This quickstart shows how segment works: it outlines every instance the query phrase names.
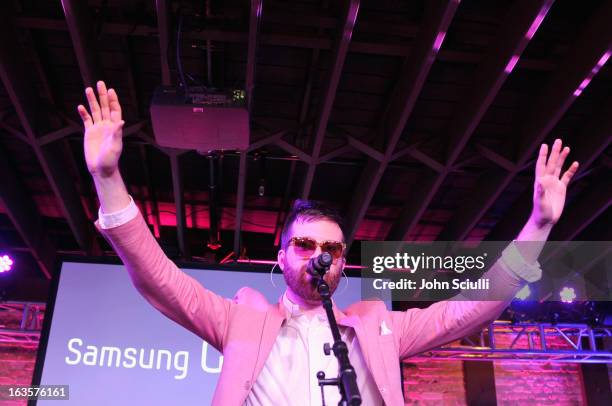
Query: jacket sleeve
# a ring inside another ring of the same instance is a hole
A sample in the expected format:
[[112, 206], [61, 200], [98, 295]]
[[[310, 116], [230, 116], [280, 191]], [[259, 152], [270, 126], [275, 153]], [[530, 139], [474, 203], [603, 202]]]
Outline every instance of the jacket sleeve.
[[437, 302], [424, 309], [410, 309], [406, 311], [396, 311], [390, 312], [393, 325], [393, 331], [399, 334], [399, 352], [400, 360], [453, 341], [481, 330], [496, 319], [510, 303], [525, 282], [503, 266], [499, 260], [482, 277], [490, 279], [490, 288], [489, 292], [494, 291], [492, 297], [503, 299], [494, 301], [480, 300], [449, 300]]
[[122, 260], [136, 289], [146, 300], [167, 317], [201, 337], [218, 350], [222, 351], [230, 313], [232, 302], [206, 289], [197, 281], [183, 272], [166, 256], [149, 230], [141, 214], [139, 212], [136, 217], [124, 224], [113, 228], [102, 229], [97, 221], [96, 227], [111, 245]]

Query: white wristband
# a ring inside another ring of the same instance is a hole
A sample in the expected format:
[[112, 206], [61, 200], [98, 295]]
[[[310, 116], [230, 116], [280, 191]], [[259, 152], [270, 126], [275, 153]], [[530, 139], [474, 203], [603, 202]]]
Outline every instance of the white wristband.
[[516, 247], [514, 240], [503, 251], [499, 261], [507, 270], [530, 283], [537, 281], [542, 278], [542, 271], [539, 262], [537, 261], [533, 264], [528, 264]]
[[103, 213], [100, 206], [98, 211], [98, 215], [100, 228], [104, 229], [108, 229], [112, 228], [117, 227], [128, 222], [134, 218], [138, 215], [139, 210], [131, 196], [130, 196], [130, 203], [124, 208], [120, 210], [110, 213]]

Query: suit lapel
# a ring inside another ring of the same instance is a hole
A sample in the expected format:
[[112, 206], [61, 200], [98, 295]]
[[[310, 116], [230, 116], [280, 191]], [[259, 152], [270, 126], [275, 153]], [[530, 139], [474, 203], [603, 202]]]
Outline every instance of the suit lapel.
[[254, 382], [257, 378], [263, 367], [267, 359], [278, 336], [282, 324], [285, 319], [285, 312], [279, 307], [283, 305], [280, 303], [276, 305], [271, 305], [266, 313], [257, 357], [252, 381]]
[[[357, 337], [365, 362], [378, 388], [383, 388], [387, 386], [388, 382], [383, 359], [388, 348], [381, 348], [379, 341], [379, 332], [377, 326], [364, 326], [363, 321], [358, 315], [350, 315], [341, 320], [337, 323], [340, 325], [353, 328]], [[387, 397], [388, 392], [381, 394], [386, 404], [390, 404]]]

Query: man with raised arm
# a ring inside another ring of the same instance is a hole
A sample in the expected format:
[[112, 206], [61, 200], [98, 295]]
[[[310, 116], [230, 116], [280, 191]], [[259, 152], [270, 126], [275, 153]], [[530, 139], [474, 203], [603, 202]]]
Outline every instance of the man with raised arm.
[[[335, 357], [322, 357], [322, 344], [332, 340], [321, 301], [311, 276], [305, 271], [308, 261], [325, 251], [332, 255], [333, 263], [324, 278], [333, 292], [338, 285], [345, 262], [344, 234], [337, 214], [313, 202], [300, 202], [290, 213], [283, 229], [278, 261], [288, 287], [277, 304], [269, 304], [258, 292], [243, 287], [233, 300], [220, 297], [181, 271], [165, 255], [150, 232], [136, 205], [128, 194], [118, 168], [118, 163], [122, 148], [122, 130], [124, 123], [117, 94], [102, 82], [97, 82], [97, 96], [92, 88], [85, 89], [89, 108], [79, 105], [78, 110], [85, 126], [84, 149], [88, 169], [92, 175], [100, 202], [99, 218], [96, 225], [122, 259], [137, 290], [156, 308], [168, 317], [196, 334], [223, 353], [224, 362], [213, 401], [214, 405], [319, 405], [321, 400], [316, 372], [323, 369], [328, 377], [337, 375], [338, 365]], [[524, 284], [540, 279], [541, 272], [537, 259], [553, 225], [558, 221], [564, 206], [567, 186], [579, 165], [575, 161], [562, 175], [562, 168], [570, 150], [556, 139], [549, 153], [547, 144], [542, 144], [536, 164], [532, 214], [515, 240], [533, 242], [529, 244], [510, 244], [486, 274], [497, 297], [504, 300], [490, 301], [441, 301], [423, 309], [411, 309], [403, 312], [389, 311], [382, 302], [359, 302], [342, 311], [333, 306], [343, 340], [347, 345], [364, 405], [403, 405], [400, 370], [400, 360], [460, 338], [477, 331], [498, 317]], [[327, 404], [337, 404], [340, 396], [335, 388], [326, 393]]]

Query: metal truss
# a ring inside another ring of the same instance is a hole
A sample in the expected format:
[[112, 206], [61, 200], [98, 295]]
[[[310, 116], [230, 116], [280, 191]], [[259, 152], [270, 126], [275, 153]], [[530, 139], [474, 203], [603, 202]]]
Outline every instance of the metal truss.
[[496, 321], [477, 335], [463, 339], [460, 344], [452, 344], [419, 354], [417, 358], [444, 360], [492, 361], [497, 360], [539, 362], [574, 363], [612, 363], [612, 326], [602, 326], [594, 327], [581, 323], [519, 323], [515, 324], [505, 321]]
[[0, 345], [9, 344], [14, 344], [29, 347], [37, 347], [39, 343], [40, 335], [45, 312], [46, 304], [38, 302], [21, 302], [10, 301], [6, 302], [0, 302], [0, 320], [4, 320], [3, 323], [8, 319], [20, 320], [18, 328], [7, 328], [2, 324], [0, 324]]
[[[612, 363], [612, 326], [593, 327], [582, 323], [521, 323], [515, 324], [505, 321], [496, 321], [476, 335], [465, 338], [460, 344], [453, 344], [424, 352], [414, 358], [442, 360], [495, 361], [493, 360], [569, 363]], [[45, 303], [19, 302], [2, 302], [0, 306], [0, 318], [4, 320], [7, 313], [14, 313], [13, 317], [21, 320], [18, 328], [9, 329], [0, 324], [0, 344], [16, 344], [24, 346], [38, 346], [45, 309]]]

